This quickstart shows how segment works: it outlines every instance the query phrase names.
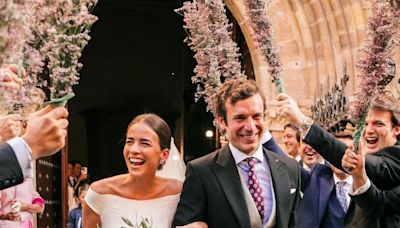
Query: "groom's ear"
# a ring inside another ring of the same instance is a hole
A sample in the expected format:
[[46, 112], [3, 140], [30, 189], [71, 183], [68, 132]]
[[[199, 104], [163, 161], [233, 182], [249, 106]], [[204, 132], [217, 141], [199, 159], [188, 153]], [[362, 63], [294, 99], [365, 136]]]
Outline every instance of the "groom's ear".
[[219, 115], [217, 115], [217, 121], [219, 125], [220, 129], [225, 130], [227, 125], [226, 125], [225, 121], [223, 117]]

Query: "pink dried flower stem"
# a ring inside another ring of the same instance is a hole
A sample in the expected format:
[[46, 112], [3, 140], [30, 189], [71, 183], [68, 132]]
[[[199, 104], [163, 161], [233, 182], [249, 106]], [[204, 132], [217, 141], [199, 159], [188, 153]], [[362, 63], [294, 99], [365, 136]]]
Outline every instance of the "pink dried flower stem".
[[31, 36], [31, 32], [29, 26], [29, 13], [30, 7], [34, 0], [2, 0], [0, 3], [0, 64], [6, 64], [17, 63], [21, 61], [20, 56], [21, 56], [23, 47], [27, 39]]
[[38, 51], [43, 60], [47, 63], [47, 67], [50, 74], [49, 88], [50, 92], [50, 103], [60, 103], [62, 105], [73, 96], [73, 91], [72, 86], [78, 84], [79, 78], [79, 71], [83, 66], [79, 62], [83, 49], [88, 43], [90, 39], [89, 32], [92, 25], [98, 18], [90, 13], [96, 4], [98, 0], [73, 0], [69, 1], [65, 0], [42, 0], [33, 6], [34, 11], [36, 16], [36, 20], [33, 24], [35, 39], [30, 40], [31, 47]]
[[[26, 54], [23, 50], [24, 46], [28, 39], [32, 38], [32, 32], [30, 28], [32, 13], [31, 6], [37, 0], [5, 0], [0, 2], [0, 66], [3, 64], [20, 64], [22, 69], [22, 63], [23, 59]], [[24, 83], [24, 86], [18, 91], [13, 91], [9, 88], [3, 88], [1, 85], [0, 100], [0, 108], [3, 113], [22, 113], [24, 108], [31, 103], [30, 94], [30, 87]], [[23, 79], [24, 81], [29, 80], [29, 76]], [[19, 75], [21, 77], [20, 72]]]
[[368, 111], [370, 102], [374, 95], [381, 93], [384, 87], [380, 86], [385, 81], [387, 81], [387, 73], [388, 67], [387, 62], [396, 41], [396, 37], [399, 33], [399, 16], [398, 18], [399, 9], [391, 5], [391, 1], [377, 0], [372, 5], [374, 14], [369, 18], [367, 26], [367, 37], [361, 49], [365, 54], [358, 62], [357, 66], [359, 70], [360, 83], [356, 95], [356, 100], [354, 105], [351, 110], [352, 115], [356, 124], [357, 122], [357, 130], [354, 136], [354, 142], [355, 150], [357, 151], [360, 137], [362, 132], [366, 115]]
[[279, 77], [282, 70], [282, 65], [278, 54], [278, 50], [274, 43], [273, 38], [274, 32], [271, 24], [267, 17], [267, 6], [269, 5], [269, 1], [261, 0], [244, 0], [243, 2], [246, 8], [246, 18], [248, 24], [251, 29], [251, 35], [257, 48], [259, 49], [261, 54], [268, 63], [269, 65], [269, 72], [272, 77], [272, 82], [275, 83], [277, 89], [279, 93], [284, 92], [283, 80]]
[[241, 69], [241, 65], [239, 61], [239, 49], [236, 44], [232, 39], [232, 26], [228, 21], [226, 14], [224, 1], [220, 0], [194, 0], [191, 2], [184, 2], [183, 7], [175, 10], [178, 14], [183, 14], [185, 24], [184, 29], [188, 31], [188, 37], [184, 40], [195, 53], [195, 57], [197, 64], [194, 70], [195, 75], [192, 78], [192, 82], [198, 85], [195, 97], [196, 102], [202, 96], [207, 104], [207, 111], [211, 111], [216, 118], [217, 114], [214, 99], [215, 95], [223, 80], [242, 79], [247, 79]]

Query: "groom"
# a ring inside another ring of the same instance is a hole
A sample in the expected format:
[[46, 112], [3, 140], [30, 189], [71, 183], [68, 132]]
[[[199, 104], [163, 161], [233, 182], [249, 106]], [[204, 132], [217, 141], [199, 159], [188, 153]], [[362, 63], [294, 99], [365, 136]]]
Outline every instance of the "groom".
[[186, 177], [180, 199], [174, 219], [173, 226], [181, 226], [197, 221], [203, 221], [210, 227], [274, 227], [296, 227], [296, 212], [299, 201], [300, 171], [296, 161], [285, 156], [280, 156], [263, 148], [260, 142], [264, 131], [264, 122], [265, 100], [253, 80], [233, 80], [224, 83], [217, 94], [216, 105], [218, 114], [217, 119], [220, 125], [226, 130], [229, 140], [229, 144], [212, 153], [188, 163]]

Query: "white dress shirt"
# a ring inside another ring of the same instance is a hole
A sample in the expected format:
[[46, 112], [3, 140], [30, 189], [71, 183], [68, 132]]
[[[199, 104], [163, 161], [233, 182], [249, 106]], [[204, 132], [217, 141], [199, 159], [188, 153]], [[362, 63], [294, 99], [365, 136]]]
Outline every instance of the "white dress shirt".
[[349, 194], [351, 190], [353, 187], [353, 179], [351, 175], [347, 177], [343, 180], [339, 179], [335, 174], [333, 175], [335, 186], [336, 186], [339, 181], [343, 181], [346, 182], [346, 183], [343, 188], [346, 194], [347, 209], [349, 206], [351, 198]]
[[10, 145], [14, 152], [17, 158], [19, 164], [21, 168], [24, 178], [31, 177], [32, 179], [33, 175], [33, 168], [31, 163], [32, 159], [31, 150], [26, 142], [20, 137], [15, 137], [11, 139], [6, 142]]

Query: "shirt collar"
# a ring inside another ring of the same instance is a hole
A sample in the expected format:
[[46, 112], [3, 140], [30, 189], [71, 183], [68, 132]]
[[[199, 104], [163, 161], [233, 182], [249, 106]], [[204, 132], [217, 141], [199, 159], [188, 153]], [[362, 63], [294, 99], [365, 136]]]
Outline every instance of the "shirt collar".
[[252, 155], [248, 155], [242, 152], [231, 144], [230, 142], [229, 144], [229, 148], [234, 159], [235, 160], [235, 164], [239, 165], [238, 164], [245, 159], [250, 157], [254, 157], [258, 159], [259, 161], [263, 162], [263, 157], [264, 159], [263, 153], [262, 146], [261, 142], [260, 144], [256, 150]]
[[270, 132], [268, 131], [270, 130], [266, 130], [266, 132], [265, 130], [261, 138], [261, 144], [263, 144], [269, 141], [270, 139], [271, 141], [272, 136]]
[[343, 180], [339, 179], [334, 173], [333, 176], [335, 185], [340, 181], [344, 181], [351, 186], [352, 186], [353, 182], [353, 179], [351, 175], [347, 177]]

